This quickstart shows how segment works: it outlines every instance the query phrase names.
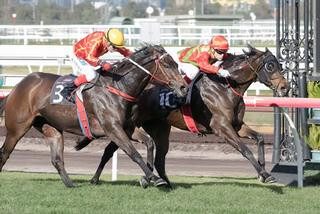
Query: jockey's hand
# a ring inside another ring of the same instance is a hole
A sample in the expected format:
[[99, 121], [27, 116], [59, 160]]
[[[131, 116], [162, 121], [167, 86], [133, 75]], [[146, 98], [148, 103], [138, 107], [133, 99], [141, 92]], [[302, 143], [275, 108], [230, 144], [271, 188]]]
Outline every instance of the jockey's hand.
[[107, 63], [106, 63], [102, 65], [104, 71], [110, 71], [112, 68], [111, 64]]
[[227, 78], [225, 77], [230, 77], [230, 72], [229, 71], [224, 69], [220, 69], [218, 72], [218, 75]]
[[112, 69], [111, 63], [110, 65], [108, 62], [107, 62], [103, 60], [99, 60], [98, 64], [102, 67], [104, 71], [108, 71]]

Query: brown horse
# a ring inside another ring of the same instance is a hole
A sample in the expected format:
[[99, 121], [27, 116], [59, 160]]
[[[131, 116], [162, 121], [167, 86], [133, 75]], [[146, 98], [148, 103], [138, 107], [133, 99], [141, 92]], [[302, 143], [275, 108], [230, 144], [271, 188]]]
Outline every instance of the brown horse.
[[[148, 179], [156, 183], [163, 181], [153, 174], [129, 140], [134, 128], [131, 122], [133, 103], [117, 95], [106, 90], [106, 87], [112, 86], [133, 97], [138, 97], [150, 81], [161, 84], [173, 90], [180, 96], [186, 96], [186, 84], [179, 74], [177, 65], [169, 54], [168, 55], [162, 46], [154, 45], [146, 45], [131, 56], [117, 63], [117, 69], [110, 72], [102, 73], [91, 88], [83, 92], [85, 108], [87, 112], [92, 134], [96, 137], [107, 136], [131, 158], [135, 162], [139, 165], [146, 175]], [[54, 105], [50, 104], [50, 92], [53, 85], [59, 76], [45, 73], [32, 73], [24, 78], [11, 92], [5, 99], [1, 100], [1, 113], [5, 110], [5, 125], [7, 129], [6, 139], [0, 150], [0, 171], [18, 142], [32, 126], [41, 132], [50, 142], [52, 163], [60, 175], [64, 184], [68, 187], [72, 187], [73, 183], [68, 176], [64, 166], [63, 151], [64, 147], [63, 142], [63, 133], [64, 131], [80, 135], [82, 134], [77, 118], [76, 109], [75, 105]]]
[[[234, 56], [230, 56], [223, 64], [224, 68], [228, 69], [231, 73], [231, 79], [220, 78], [216, 75], [205, 75], [195, 83], [192, 93], [191, 105], [192, 113], [194, 119], [197, 127], [202, 134], [214, 134], [221, 137], [248, 159], [256, 170], [261, 181], [264, 182], [275, 182], [274, 178], [265, 170], [264, 145], [264, 139], [262, 135], [248, 127], [243, 121], [245, 110], [243, 95], [250, 85], [257, 80], [272, 89], [280, 96], [284, 96], [289, 90], [287, 82], [281, 73], [281, 67], [278, 61], [275, 57], [268, 49], [264, 52], [258, 50], [250, 46], [248, 51], [244, 55]], [[168, 151], [169, 145], [169, 137], [171, 126], [184, 130], [188, 130], [183, 118], [181, 111], [177, 110], [165, 112], [156, 105], [160, 87], [156, 86], [143, 92], [141, 96], [141, 100], [138, 104], [139, 115], [135, 122], [138, 126], [142, 126], [145, 131], [153, 138], [156, 146], [155, 167], [161, 177], [171, 186], [165, 172], [165, 157]], [[106, 163], [118, 148], [117, 144], [111, 143], [106, 148], [98, 168], [91, 182], [98, 183], [100, 175]], [[255, 158], [247, 146], [242, 142], [241, 138], [248, 138], [256, 140], [258, 147], [258, 162]], [[148, 154], [148, 165], [153, 170], [152, 154]], [[86, 146], [90, 142], [88, 141], [83, 144], [78, 144], [77, 148], [80, 149]], [[148, 180], [142, 179], [140, 183], [147, 185]], [[153, 152], [151, 147], [147, 153]], [[165, 119], [162, 118], [165, 113], [167, 115]], [[152, 142], [148, 144], [152, 146]]]

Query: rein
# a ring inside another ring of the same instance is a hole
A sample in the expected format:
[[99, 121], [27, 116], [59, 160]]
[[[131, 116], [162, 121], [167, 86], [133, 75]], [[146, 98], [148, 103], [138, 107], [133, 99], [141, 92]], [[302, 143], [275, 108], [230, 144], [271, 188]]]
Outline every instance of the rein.
[[[262, 79], [259, 77], [262, 76], [258, 74], [258, 70], [259, 72], [263, 66], [267, 66], [266, 65], [265, 59], [269, 56], [265, 56], [265, 54], [262, 55], [257, 58], [253, 60], [253, 62], [257, 60], [261, 57], [264, 57], [263, 61], [264, 62], [260, 64], [257, 69], [254, 69], [254, 68], [250, 63], [247, 56], [246, 59], [245, 57], [247, 63], [249, 66], [250, 70], [251, 70], [256, 74], [258, 79], [263, 83], [268, 84], [266, 85], [270, 85], [270, 84], [266, 82]], [[226, 78], [225, 78], [228, 85], [228, 88], [230, 88], [234, 94], [240, 97], [243, 97], [243, 95], [234, 89], [231, 85], [228, 79]], [[241, 84], [246, 84], [248, 82], [252, 80], [252, 79], [249, 80]], [[272, 89], [274, 89], [271, 86], [269, 87]]]
[[225, 77], [225, 79], [228, 85], [228, 88], [230, 88], [234, 94], [235, 94], [240, 97], [243, 97], [243, 95], [234, 89], [231, 85], [228, 79]]
[[[161, 73], [165, 75], [166, 73], [160, 63], [161, 59], [169, 54], [167, 53], [166, 53], [162, 55], [161, 56], [154, 59], [155, 61], [156, 66], [154, 74], [153, 74], [149, 71], [143, 67], [133, 60], [129, 58], [126, 59], [136, 66], [146, 73], [151, 76], [150, 82], [153, 79], [157, 80], [157, 81], [162, 83], [166, 85], [170, 85], [170, 80], [167, 81], [157, 78], [155, 75], [159, 69], [161, 72]], [[122, 97], [126, 100], [130, 102], [136, 102], [137, 98], [132, 96], [113, 87], [109, 86], [106, 87], [109, 92], [117, 95]]]
[[156, 66], [156, 70], [155, 70], [154, 74], [153, 74], [143, 67], [131, 59], [129, 57], [128, 59], [130, 62], [142, 70], [146, 73], [151, 76], [151, 77], [150, 81], [154, 79], [157, 81], [162, 83], [166, 85], [170, 85], [170, 80], [167, 81], [157, 78], [155, 75], [157, 72], [159, 68], [162, 74], [166, 74], [160, 63], [161, 59], [169, 54], [167, 53], [164, 54], [160, 56], [161, 57], [155, 59]]

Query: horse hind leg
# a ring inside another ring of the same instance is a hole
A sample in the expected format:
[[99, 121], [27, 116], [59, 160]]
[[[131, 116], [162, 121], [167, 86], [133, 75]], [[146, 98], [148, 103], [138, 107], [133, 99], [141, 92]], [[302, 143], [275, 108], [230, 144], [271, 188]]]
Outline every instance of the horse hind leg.
[[99, 182], [100, 177], [103, 170], [107, 162], [112, 158], [113, 154], [119, 148], [112, 140], [105, 149], [102, 157], [98, 167], [92, 179], [90, 180], [91, 184], [98, 184]]
[[[67, 173], [64, 166], [64, 159], [63, 155], [64, 149], [64, 142], [62, 133], [53, 127], [46, 124], [42, 126], [40, 130], [44, 135], [49, 142], [50, 143], [51, 157], [51, 161], [53, 165], [57, 170], [64, 184], [68, 187], [74, 187], [74, 185]], [[36, 128], [39, 130], [39, 127]]]
[[18, 125], [16, 123], [15, 125], [11, 127], [7, 127], [7, 132], [5, 140], [0, 150], [0, 171], [2, 171], [2, 169], [6, 162], [9, 158], [10, 155], [14, 149], [17, 143], [25, 134], [30, 128], [31, 126], [31, 122], [29, 121]]
[[2, 169], [6, 162], [8, 160], [10, 155], [14, 149], [17, 143], [22, 136], [16, 135], [18, 134], [11, 133], [7, 133], [4, 144], [3, 145], [0, 150], [0, 171], [2, 171]]
[[214, 127], [218, 130], [220, 130], [220, 135], [222, 138], [223, 136], [227, 143], [228, 143], [241, 153], [244, 157], [248, 159], [256, 170], [258, 174], [259, 178], [262, 182], [267, 182], [272, 183], [270, 182], [275, 182], [275, 178], [270, 175], [261, 165], [255, 158], [253, 154], [247, 146], [243, 143], [239, 137], [238, 132], [237, 134], [231, 125], [224, 125], [226, 126]]

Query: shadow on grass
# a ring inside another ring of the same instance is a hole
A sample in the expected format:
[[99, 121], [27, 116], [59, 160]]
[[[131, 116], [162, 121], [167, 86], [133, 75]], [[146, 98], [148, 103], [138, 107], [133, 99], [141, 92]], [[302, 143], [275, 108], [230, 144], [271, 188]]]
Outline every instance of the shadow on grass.
[[[211, 177], [213, 179], [228, 180], [226, 181], [212, 181], [198, 182], [200, 183], [194, 182], [187, 183], [181, 182], [177, 182], [171, 183], [172, 188], [164, 186], [160, 187], [155, 187], [160, 191], [166, 192], [170, 192], [176, 190], [180, 188], [188, 189], [197, 186], [212, 186], [216, 185], [225, 186], [227, 185], [232, 186], [245, 187], [243, 188], [249, 187], [253, 187], [258, 188], [267, 189], [278, 194], [283, 194], [283, 190], [284, 186], [278, 186], [273, 184], [269, 184], [245, 183], [241, 181], [249, 181], [254, 179], [250, 178], [226, 177]], [[128, 180], [112, 181], [108, 181], [100, 180], [98, 184], [91, 184], [89, 179], [71, 179], [74, 183], [76, 188], [78, 187], [97, 186], [107, 185], [112, 186], [127, 186], [140, 187], [139, 180]], [[43, 178], [45, 179], [37, 178], [33, 178], [29, 180], [36, 181], [61, 182], [61, 186], [63, 184], [60, 178]], [[155, 188], [151, 183], [148, 188]], [[199, 179], [204, 178], [209, 178], [207, 177], [199, 177]], [[232, 179], [233, 181], [227, 181]], [[240, 180], [236, 182], [235, 180]]]
[[277, 186], [273, 184], [262, 184], [246, 183], [234, 181], [233, 182], [223, 181], [208, 181], [210, 182], [194, 183], [173, 183], [173, 189], [186, 188], [191, 188], [194, 186], [211, 186], [215, 185], [226, 186], [226, 185], [244, 187], [254, 187], [266, 189], [270, 189], [269, 190], [278, 194], [283, 194], [283, 190], [284, 186]]

